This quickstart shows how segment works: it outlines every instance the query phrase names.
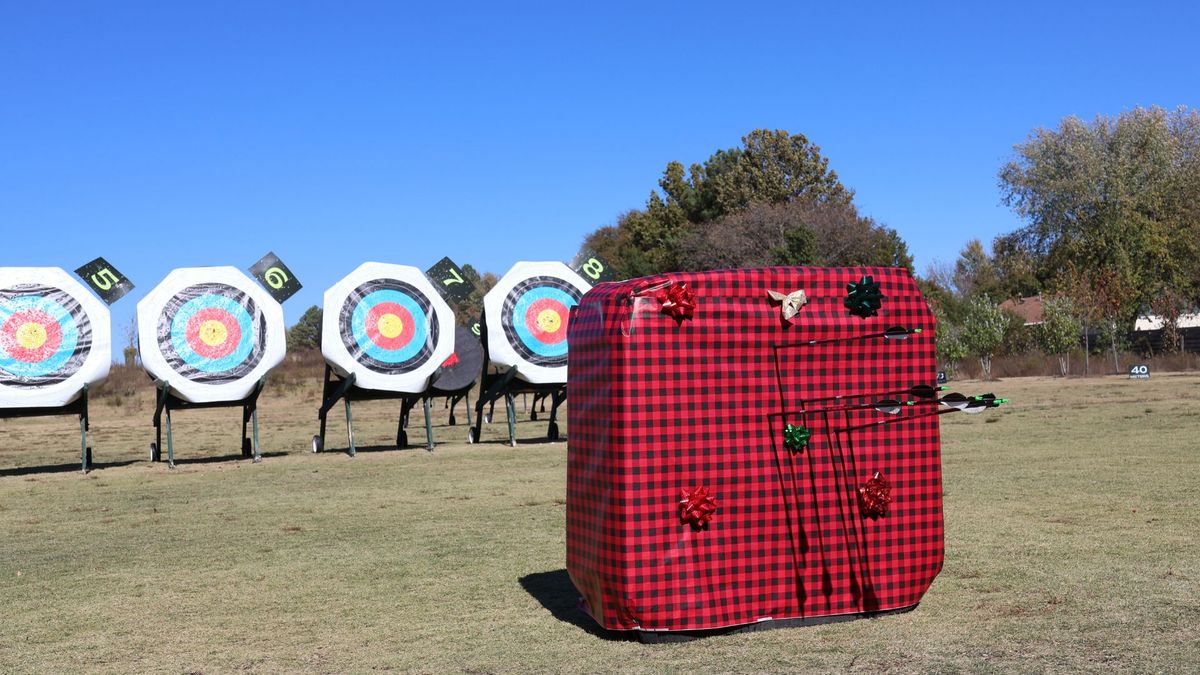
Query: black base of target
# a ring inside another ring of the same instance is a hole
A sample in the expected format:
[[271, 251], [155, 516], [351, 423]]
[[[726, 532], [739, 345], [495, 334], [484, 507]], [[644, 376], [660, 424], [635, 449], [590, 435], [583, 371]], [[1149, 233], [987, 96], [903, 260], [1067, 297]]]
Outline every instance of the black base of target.
[[10, 418], [73, 415], [78, 415], [79, 419], [81, 443], [81, 467], [83, 473], [87, 473], [92, 462], [92, 450], [87, 444], [87, 432], [90, 427], [88, 401], [88, 386], [84, 385], [79, 396], [75, 401], [63, 406], [36, 407], [22, 408], [0, 408], [0, 419]]
[[344, 401], [347, 430], [348, 447], [347, 451], [352, 457], [357, 453], [353, 434], [351, 401], [384, 400], [401, 400], [401, 412], [397, 427], [396, 444], [398, 448], [408, 447], [407, 426], [409, 415], [418, 402], [423, 403], [426, 423], [426, 449], [431, 452], [434, 448], [430, 412], [430, 403], [431, 395], [427, 393], [406, 393], [367, 389], [356, 386], [356, 378], [353, 373], [343, 378], [327, 364], [325, 368], [322, 403], [317, 412], [320, 426], [319, 433], [313, 437], [313, 452], [320, 452], [324, 450], [328, 414], [340, 399]]
[[491, 422], [492, 418], [490, 411], [485, 417], [484, 408], [489, 406], [493, 407], [498, 400], [504, 399], [507, 418], [510, 446], [516, 447], [516, 414], [515, 395], [529, 393], [534, 394], [534, 402], [530, 420], [537, 421], [536, 409], [540, 402], [544, 413], [544, 401], [547, 397], [551, 399], [547, 436], [552, 441], [558, 440], [557, 410], [566, 399], [566, 385], [562, 383], [533, 384], [516, 378], [517, 368], [514, 366], [501, 373], [484, 373], [482, 377], [482, 393], [476, 403], [476, 424], [469, 430], [468, 439], [471, 443], [479, 442], [483, 421]]
[[[171, 411], [176, 410], [227, 407], [241, 407], [243, 411], [242, 420], [242, 440], [240, 448], [243, 457], [252, 457], [255, 464], [261, 460], [261, 451], [259, 439], [259, 428], [257, 412], [257, 401], [264, 386], [264, 381], [260, 380], [248, 396], [240, 400], [197, 403], [186, 401], [174, 395], [168, 383], [156, 379], [156, 403], [153, 421], [156, 436], [154, 441], [150, 446], [150, 458], [153, 463], [161, 460], [163, 422], [164, 418], [167, 435], [167, 450], [168, 464], [171, 468], [175, 467], [171, 415]], [[252, 423], [252, 434], [247, 436], [248, 426]]]

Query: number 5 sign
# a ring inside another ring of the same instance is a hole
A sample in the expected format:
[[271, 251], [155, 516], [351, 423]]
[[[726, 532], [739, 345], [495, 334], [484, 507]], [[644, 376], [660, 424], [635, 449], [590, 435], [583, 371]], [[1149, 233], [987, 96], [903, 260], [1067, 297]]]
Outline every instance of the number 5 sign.
[[106, 304], [111, 305], [133, 289], [134, 285], [101, 256], [74, 271], [82, 278], [101, 298]]
[[301, 284], [288, 267], [273, 253], [273, 252], [270, 252], [249, 268], [250, 273], [261, 283], [272, 297], [281, 304], [302, 288]]

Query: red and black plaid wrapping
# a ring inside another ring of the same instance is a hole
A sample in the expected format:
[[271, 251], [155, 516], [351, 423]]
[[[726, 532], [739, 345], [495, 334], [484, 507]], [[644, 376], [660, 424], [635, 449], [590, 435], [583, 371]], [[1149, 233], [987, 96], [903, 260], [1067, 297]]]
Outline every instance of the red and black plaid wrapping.
[[[567, 511], [567, 568], [594, 618], [606, 629], [704, 630], [774, 619], [797, 619], [905, 608], [916, 605], [942, 567], [943, 549], [939, 427], [932, 403], [920, 402], [891, 417], [873, 409], [843, 410], [883, 398], [912, 400], [900, 392], [936, 380], [934, 319], [908, 271], [888, 268], [769, 268], [666, 275], [598, 285], [584, 296], [569, 325], [569, 443]], [[871, 274], [885, 296], [878, 314], [864, 320], [845, 309], [846, 284]], [[684, 281], [695, 293], [695, 314], [680, 323], [660, 311], [654, 288]], [[877, 470], [891, 486], [892, 503], [882, 518], [863, 517], [856, 492]], [[716, 500], [717, 510], [702, 528], [680, 518], [680, 492], [702, 487]], [[784, 321], [768, 290], [787, 293], [802, 288], [809, 300], [792, 321]], [[807, 447], [797, 453], [784, 444], [784, 429], [790, 422], [812, 430]], [[895, 326], [923, 331], [904, 340], [860, 337]]]

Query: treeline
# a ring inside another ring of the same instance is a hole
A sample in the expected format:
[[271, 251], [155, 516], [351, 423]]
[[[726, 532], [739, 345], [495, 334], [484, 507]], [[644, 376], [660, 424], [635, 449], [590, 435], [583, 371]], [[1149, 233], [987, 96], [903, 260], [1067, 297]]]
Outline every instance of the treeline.
[[[1168, 111], [1154, 106], [1085, 121], [1069, 116], [1053, 129], [1035, 129], [998, 170], [1000, 196], [1027, 224], [992, 241], [990, 249], [977, 239], [968, 243], [954, 262], [933, 264], [917, 278], [939, 320], [938, 354], [947, 370], [965, 358], [977, 357], [987, 378], [992, 356], [1039, 350], [1059, 357], [1063, 374], [1067, 372], [1066, 358], [1085, 334], [1111, 352], [1114, 370], [1120, 371], [1118, 356], [1138, 314], [1153, 313], [1165, 319], [1164, 346], [1180, 345], [1178, 319], [1200, 301], [1200, 112], [1185, 108]], [[739, 147], [717, 151], [701, 164], [668, 163], [642, 208], [629, 211], [588, 235], [582, 245], [600, 255], [622, 279], [665, 272], [782, 265], [913, 267], [907, 245], [895, 230], [859, 212], [851, 189], [843, 185], [826, 156], [802, 134], [759, 129], [744, 136]], [[475, 294], [455, 309], [459, 323], [469, 324], [480, 316], [483, 296], [498, 279], [464, 264], [463, 274], [475, 284]], [[313, 306], [289, 332], [289, 347], [315, 346], [319, 337], [320, 309]], [[1028, 330], [1020, 317], [999, 307], [1004, 300], [1042, 296], [1043, 322]]]
[[853, 201], [854, 192], [844, 186], [819, 149], [804, 136], [783, 131], [756, 130], [745, 136], [740, 147], [715, 152], [703, 163], [687, 167], [675, 160], [667, 164], [657, 189], [651, 191], [644, 208], [623, 213], [615, 224], [598, 229], [586, 238], [583, 246], [598, 253], [625, 278], [675, 271], [780, 265], [856, 265], [913, 266], [906, 244], [895, 231], [859, 213]]

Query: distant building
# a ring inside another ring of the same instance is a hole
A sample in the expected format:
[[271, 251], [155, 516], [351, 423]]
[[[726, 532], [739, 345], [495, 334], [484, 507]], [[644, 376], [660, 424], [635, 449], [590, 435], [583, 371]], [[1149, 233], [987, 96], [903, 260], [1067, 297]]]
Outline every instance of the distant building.
[[[1154, 315], [1147, 315], [1136, 318], [1132, 342], [1135, 349], [1142, 352], [1149, 353], [1165, 351], [1163, 341], [1163, 329], [1165, 322], [1162, 317]], [[1190, 352], [1200, 352], [1200, 312], [1181, 315], [1177, 321], [1177, 325], [1182, 343], [1182, 350]]]
[[1044, 320], [1043, 315], [1043, 304], [1042, 297], [1039, 295], [1027, 298], [1022, 298], [1015, 300], [1005, 300], [998, 306], [1002, 310], [1006, 310], [1014, 313], [1021, 317], [1024, 321], [1024, 326], [1032, 326], [1041, 324]]

